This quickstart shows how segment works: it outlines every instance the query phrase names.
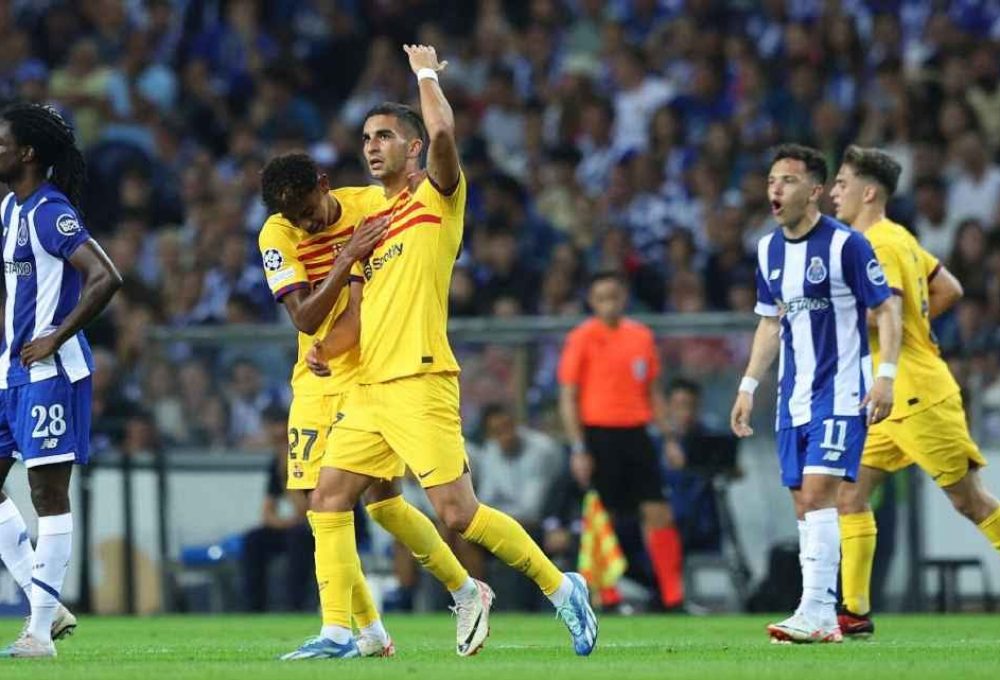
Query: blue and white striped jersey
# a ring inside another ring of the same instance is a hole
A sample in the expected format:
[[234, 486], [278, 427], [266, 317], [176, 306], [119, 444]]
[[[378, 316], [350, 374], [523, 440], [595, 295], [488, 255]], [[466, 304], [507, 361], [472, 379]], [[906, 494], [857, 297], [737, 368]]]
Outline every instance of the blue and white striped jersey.
[[50, 183], [45, 183], [22, 203], [18, 203], [14, 194], [10, 192], [0, 204], [5, 285], [5, 299], [3, 336], [0, 342], [0, 388], [24, 385], [63, 375], [73, 383], [88, 376], [93, 372], [92, 353], [82, 331], [66, 341], [52, 357], [25, 368], [20, 359], [21, 349], [27, 342], [54, 332], [80, 299], [83, 276], [67, 261], [73, 252], [90, 238], [77, 213], [64, 194]]
[[756, 311], [760, 316], [780, 317], [782, 346], [780, 355], [776, 430], [792, 428], [820, 418], [860, 415], [859, 405], [872, 383], [872, 363], [869, 350], [866, 310], [881, 305], [891, 293], [880, 265], [868, 241], [859, 233], [831, 218], [822, 215], [816, 226], [801, 239], [787, 239], [780, 228], [758, 241], [757, 298]]

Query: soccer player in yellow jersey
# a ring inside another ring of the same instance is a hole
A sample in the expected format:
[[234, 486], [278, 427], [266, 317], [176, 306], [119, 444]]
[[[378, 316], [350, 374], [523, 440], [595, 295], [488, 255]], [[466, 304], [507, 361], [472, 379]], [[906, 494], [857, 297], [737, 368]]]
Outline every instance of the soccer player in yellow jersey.
[[[356, 325], [361, 287], [360, 277], [346, 287], [352, 265], [367, 255], [387, 233], [387, 217], [364, 218], [372, 209], [372, 200], [383, 198], [380, 187], [357, 187], [329, 190], [328, 181], [310, 157], [297, 152], [273, 158], [262, 172], [262, 194], [270, 214], [258, 237], [266, 279], [276, 299], [282, 303], [299, 332], [299, 356], [292, 375], [293, 400], [289, 419], [288, 488], [309, 492], [316, 487], [323, 457], [329, 454], [325, 441], [338, 413], [342, 397], [357, 379], [358, 351], [354, 349], [316, 367], [317, 376], [306, 365], [315, 338]], [[368, 514], [412, 551], [427, 569], [454, 592], [470, 579], [428, 518], [401, 499], [398, 482], [379, 480], [366, 494]], [[336, 641], [321, 634], [290, 655], [289, 659], [324, 658], [344, 655], [385, 656], [393, 654], [393, 645], [381, 622], [358, 563], [357, 578], [352, 587], [352, 615], [360, 630], [357, 640]]]
[[[993, 546], [1000, 551], [1000, 502], [984, 488], [978, 469], [987, 463], [968, 433], [959, 387], [939, 353], [929, 322], [954, 304], [963, 295], [959, 282], [904, 228], [886, 218], [885, 207], [896, 188], [901, 166], [884, 152], [851, 146], [845, 153], [831, 193], [839, 218], [864, 234], [870, 242], [893, 292], [902, 298], [903, 339], [894, 391], [894, 406], [888, 418], [869, 429], [862, 457], [862, 466], [856, 483], [842, 484], [838, 500], [842, 542], [842, 586], [844, 601], [839, 622], [843, 635], [868, 636], [875, 631], [870, 615], [869, 587], [875, 548], [876, 525], [869, 501], [872, 492], [892, 473], [916, 462], [942, 489], [959, 512], [977, 525]], [[872, 335], [872, 354], [875, 365], [879, 362], [878, 341]]]
[[[360, 363], [357, 387], [347, 395], [337, 427], [332, 431], [318, 486], [313, 495], [310, 516], [317, 542], [317, 566], [330, 563], [339, 554], [338, 569], [318, 570], [324, 619], [335, 620], [346, 635], [356, 568], [352, 506], [373, 480], [393, 478], [409, 465], [445, 524], [534, 580], [553, 603], [571, 633], [576, 654], [589, 655], [597, 639], [597, 626], [584, 580], [577, 574], [563, 574], [513, 518], [478, 502], [471, 483], [459, 416], [459, 367], [447, 339], [448, 286], [462, 239], [467, 184], [459, 163], [452, 112], [436, 77], [445, 66], [431, 46], [404, 46], [420, 91], [421, 116], [401, 104], [383, 104], [369, 112], [363, 126], [363, 150], [371, 174], [384, 186], [384, 198], [375, 215], [389, 215], [391, 222], [385, 239], [354, 270], [366, 279], [360, 317]], [[458, 626], [457, 653], [464, 656], [476, 653], [485, 641], [493, 595], [486, 584], [472, 581], [471, 597], [457, 603]], [[428, 177], [412, 190], [407, 187], [407, 177], [420, 170], [420, 159], [426, 148]]]

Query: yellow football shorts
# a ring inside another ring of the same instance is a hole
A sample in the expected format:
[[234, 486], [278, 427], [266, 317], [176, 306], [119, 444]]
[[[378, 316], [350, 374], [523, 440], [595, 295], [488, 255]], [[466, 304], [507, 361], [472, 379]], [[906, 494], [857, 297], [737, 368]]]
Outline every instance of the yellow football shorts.
[[308, 395], [294, 396], [290, 408], [288, 423], [288, 435], [289, 439], [287, 475], [287, 488], [295, 490], [311, 490], [317, 487], [323, 457], [327, 447], [328, 436], [344, 397], [343, 393], [332, 395]]
[[966, 474], [970, 466], [981, 467], [987, 463], [970, 435], [960, 395], [956, 394], [920, 412], [899, 420], [886, 420], [870, 428], [862, 455], [862, 465], [893, 473], [916, 462], [941, 487], [948, 487], [960, 481]]
[[459, 388], [457, 374], [422, 374], [383, 383], [356, 386], [349, 392], [341, 409], [342, 414], [327, 443], [327, 454], [323, 458], [323, 465], [382, 479], [402, 476], [408, 466], [424, 488], [450, 483], [458, 478], [469, 468], [459, 413]]

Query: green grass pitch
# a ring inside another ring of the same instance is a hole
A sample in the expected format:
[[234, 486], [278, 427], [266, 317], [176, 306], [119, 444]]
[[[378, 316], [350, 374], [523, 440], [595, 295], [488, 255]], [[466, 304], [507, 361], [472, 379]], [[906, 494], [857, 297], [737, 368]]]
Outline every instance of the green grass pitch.
[[[341, 678], [394, 678], [525, 680], [529, 678], [627, 680], [635, 678], [763, 679], [794, 678], [798, 680], [892, 678], [899, 680], [919, 678], [999, 678], [1000, 669], [1000, 616], [884, 616], [877, 619], [878, 635], [872, 641], [827, 645], [794, 646], [769, 644], [764, 631], [768, 617], [603, 617], [598, 647], [590, 658], [575, 658], [561, 623], [547, 616], [495, 615], [486, 648], [476, 657], [464, 659], [454, 656], [454, 621], [445, 615], [390, 616], [385, 619], [399, 650], [394, 659], [362, 659], [284, 663], [273, 660], [280, 653], [291, 650], [318, 626], [314, 616], [251, 616], [123, 618], [84, 617], [76, 635], [58, 644], [59, 657], [51, 660], [0, 659], [0, 676], [3, 680], [51, 678], [55, 680], [254, 679]], [[21, 622], [9, 619], [0, 622], [0, 639], [12, 640]]]

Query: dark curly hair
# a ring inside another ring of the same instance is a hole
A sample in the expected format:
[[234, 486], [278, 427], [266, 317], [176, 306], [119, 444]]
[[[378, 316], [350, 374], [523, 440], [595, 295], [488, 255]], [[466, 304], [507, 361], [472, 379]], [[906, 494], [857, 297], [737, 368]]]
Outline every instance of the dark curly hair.
[[77, 146], [73, 128], [55, 108], [46, 105], [19, 103], [6, 107], [0, 114], [0, 118], [8, 122], [13, 136], [19, 145], [32, 147], [43, 171], [50, 172], [48, 179], [65, 194], [74, 207], [80, 209], [86, 178], [86, 166], [82, 153]]
[[301, 152], [292, 152], [277, 156], [268, 161], [261, 173], [261, 183], [262, 199], [268, 212], [272, 214], [294, 214], [318, 184], [321, 172], [315, 161], [308, 155]]

